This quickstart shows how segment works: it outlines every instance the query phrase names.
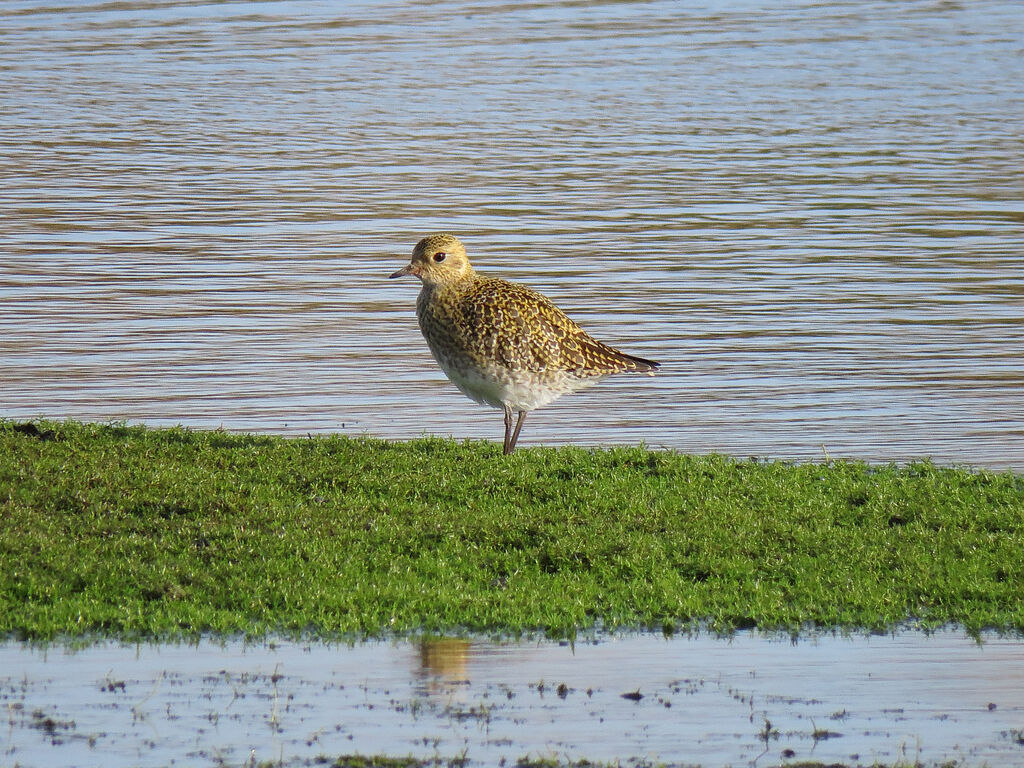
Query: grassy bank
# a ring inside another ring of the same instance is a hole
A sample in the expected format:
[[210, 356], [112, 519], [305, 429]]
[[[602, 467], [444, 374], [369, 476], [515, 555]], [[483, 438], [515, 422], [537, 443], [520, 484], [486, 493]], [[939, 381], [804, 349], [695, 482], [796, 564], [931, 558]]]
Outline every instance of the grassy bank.
[[497, 444], [429, 439], [400, 443], [342, 438], [297, 439], [62, 423], [0, 424], [0, 631], [35, 639], [103, 633], [126, 637], [163, 637], [204, 632], [308, 632], [317, 634], [477, 630], [507, 632], [539, 629], [558, 634], [601, 624], [676, 628], [707, 620], [716, 629], [753, 626], [789, 629], [815, 624], [879, 630], [913, 617], [933, 626], [957, 621], [969, 628], [1024, 631], [1024, 477], [919, 464], [901, 468], [837, 462], [817, 466], [754, 462], [640, 449], [527, 449], [503, 458]]

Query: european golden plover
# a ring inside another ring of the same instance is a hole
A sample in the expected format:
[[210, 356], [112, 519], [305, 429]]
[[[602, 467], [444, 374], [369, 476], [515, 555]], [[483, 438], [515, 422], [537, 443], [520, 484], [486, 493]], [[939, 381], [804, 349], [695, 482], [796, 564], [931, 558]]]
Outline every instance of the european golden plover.
[[[504, 411], [505, 425], [504, 454], [513, 452], [526, 414], [566, 394], [591, 385], [612, 374], [627, 372], [653, 374], [660, 363], [625, 354], [591, 337], [546, 297], [527, 287], [474, 272], [462, 243], [452, 234], [433, 234], [419, 241], [414, 248], [410, 264], [390, 275], [391, 279], [414, 274], [423, 284], [417, 300], [417, 319], [430, 351], [448, 378], [470, 399]], [[518, 412], [514, 430], [512, 412]]]

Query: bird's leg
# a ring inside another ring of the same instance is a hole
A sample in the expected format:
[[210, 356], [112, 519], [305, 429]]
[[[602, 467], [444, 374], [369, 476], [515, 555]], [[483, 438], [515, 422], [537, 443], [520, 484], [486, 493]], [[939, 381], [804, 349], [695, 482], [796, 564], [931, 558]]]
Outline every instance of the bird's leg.
[[510, 445], [510, 441], [512, 430], [512, 410], [508, 405], [504, 405], [504, 420], [505, 428], [503, 450], [504, 455], [511, 453], [512, 449]]
[[511, 453], [514, 449], [527, 412], [525, 411], [519, 411], [518, 419], [516, 425], [514, 433], [512, 435], [511, 442], [506, 453]]

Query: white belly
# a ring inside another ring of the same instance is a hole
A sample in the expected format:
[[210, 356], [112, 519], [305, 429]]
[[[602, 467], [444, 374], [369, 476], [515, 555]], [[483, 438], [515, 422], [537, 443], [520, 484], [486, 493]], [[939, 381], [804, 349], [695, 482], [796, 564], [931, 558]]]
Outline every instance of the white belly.
[[595, 383], [604, 377], [595, 377], [583, 379], [560, 372], [554, 374], [548, 373], [513, 372], [496, 366], [486, 370], [454, 364], [438, 357], [437, 361], [447, 376], [462, 392], [475, 401], [499, 409], [509, 406], [513, 411], [531, 411], [551, 402], [562, 395], [570, 393]]

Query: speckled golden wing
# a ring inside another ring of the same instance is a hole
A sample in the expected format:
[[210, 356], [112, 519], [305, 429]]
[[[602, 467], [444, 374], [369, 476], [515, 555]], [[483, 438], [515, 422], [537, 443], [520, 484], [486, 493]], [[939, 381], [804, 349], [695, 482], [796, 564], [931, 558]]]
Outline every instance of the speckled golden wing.
[[591, 337], [543, 295], [526, 287], [498, 279], [483, 279], [461, 299], [461, 323], [466, 339], [511, 370], [535, 372], [560, 370], [582, 377], [596, 377], [622, 372], [653, 372], [659, 364], [622, 353]]

